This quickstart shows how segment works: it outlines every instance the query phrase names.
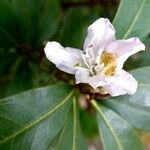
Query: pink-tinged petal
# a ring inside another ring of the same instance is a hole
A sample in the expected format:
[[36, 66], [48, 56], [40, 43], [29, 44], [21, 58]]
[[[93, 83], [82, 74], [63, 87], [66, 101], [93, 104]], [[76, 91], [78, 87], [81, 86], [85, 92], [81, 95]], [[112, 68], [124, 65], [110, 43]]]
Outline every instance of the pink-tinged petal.
[[140, 51], [145, 50], [145, 45], [138, 39], [140, 38], [129, 38], [131, 39], [123, 40], [118, 40], [109, 45], [107, 48], [109, 51], [113, 51], [112, 52], [117, 54], [119, 58], [118, 63], [118, 67], [119, 69], [123, 68], [123, 65], [126, 60], [132, 55]]
[[104, 80], [104, 76], [103, 78], [100, 74], [94, 76], [90, 76], [90, 74], [89, 70], [85, 69], [79, 69], [76, 73], [75, 77], [76, 79], [76, 84], [81, 83], [86, 83], [90, 85], [95, 89], [100, 86], [102, 86], [106, 84], [106, 81]]
[[115, 30], [114, 28], [108, 19], [102, 18], [101, 18], [97, 20], [92, 24], [88, 27], [88, 31], [87, 36], [84, 43], [84, 50], [85, 52], [88, 47], [92, 47], [93, 51], [96, 57], [98, 53], [98, 52], [104, 49], [106, 46], [115, 41]]
[[52, 42], [48, 42], [45, 47], [44, 50], [47, 58], [56, 65], [59, 69], [63, 71], [71, 74], [75, 74], [77, 69], [74, 67], [75, 65], [83, 62], [82, 57], [82, 53], [84, 53], [80, 50], [72, 48], [67, 47], [67, 48], [62, 47], [60, 44], [54, 41]]
[[104, 86], [105, 89], [106, 87], [106, 89], [111, 96], [117, 96], [127, 94], [133, 95], [136, 91], [137, 90], [138, 84], [134, 77], [130, 74], [123, 70], [121, 70], [115, 75], [117, 76], [111, 77], [112, 78], [108, 79], [108, 83], [110, 84]]

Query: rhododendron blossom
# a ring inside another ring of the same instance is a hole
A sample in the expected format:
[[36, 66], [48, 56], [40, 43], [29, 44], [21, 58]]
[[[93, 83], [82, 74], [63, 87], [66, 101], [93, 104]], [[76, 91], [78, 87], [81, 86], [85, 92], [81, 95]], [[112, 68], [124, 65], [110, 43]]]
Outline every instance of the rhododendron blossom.
[[99, 87], [103, 87], [111, 96], [115, 96], [127, 94], [127, 93], [132, 95], [136, 92], [137, 88], [137, 82], [134, 77], [123, 69], [124, 62], [132, 55], [142, 50], [145, 50], [145, 45], [136, 37], [131, 38], [126, 40], [116, 40], [115, 35], [115, 30], [109, 20], [105, 18], [100, 18], [88, 27], [88, 31], [87, 36], [84, 43], [83, 51], [73, 48], [68, 47], [64, 48], [58, 43], [54, 41], [47, 43], [45, 49], [45, 53], [48, 59], [52, 62], [61, 70], [71, 74], [74, 74], [76, 79], [76, 84], [81, 83], [87, 83], [91, 85], [95, 89]]

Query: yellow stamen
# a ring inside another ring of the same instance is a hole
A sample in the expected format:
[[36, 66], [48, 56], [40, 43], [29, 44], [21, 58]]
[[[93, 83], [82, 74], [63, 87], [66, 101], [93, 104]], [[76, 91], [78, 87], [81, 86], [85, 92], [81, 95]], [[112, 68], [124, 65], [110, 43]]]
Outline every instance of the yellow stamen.
[[107, 76], [111, 76], [115, 75], [116, 71], [116, 65], [110, 64], [108, 65], [105, 67], [104, 66], [103, 73]]
[[101, 55], [100, 63], [104, 64], [104, 67], [102, 73], [107, 76], [112, 76], [116, 73], [117, 63], [117, 55], [115, 54], [110, 53], [105, 51], [103, 51], [103, 53]]
[[83, 66], [79, 63], [78, 63], [73, 66], [75, 67], [79, 67]]

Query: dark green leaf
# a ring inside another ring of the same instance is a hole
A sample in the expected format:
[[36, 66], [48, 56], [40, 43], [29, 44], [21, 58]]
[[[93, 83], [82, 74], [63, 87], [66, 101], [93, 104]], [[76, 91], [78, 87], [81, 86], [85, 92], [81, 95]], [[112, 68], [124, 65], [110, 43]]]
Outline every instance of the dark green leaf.
[[116, 15], [113, 23], [116, 30], [117, 37], [120, 38], [124, 38], [124, 39], [129, 37], [136, 36], [141, 37], [139, 38], [144, 38], [150, 33], [150, 29], [149, 27], [150, 23], [150, 19], [149, 15], [150, 11], [150, 1], [148, 0], [121, 0], [121, 2], [118, 11]]
[[25, 46], [27, 47], [36, 43], [38, 32], [38, 13], [39, 9], [38, 6], [38, 2], [35, 0], [12, 0], [11, 2], [11, 6], [15, 15], [17, 19], [18, 28], [18, 32], [21, 44], [26, 44]]
[[70, 109], [72, 97], [73, 92], [71, 87], [66, 85], [54, 85], [49, 87], [39, 88], [25, 92], [20, 94], [5, 98], [0, 100], [0, 149], [4, 150], [9, 149], [13, 150], [22, 149], [43, 150], [47, 150], [50, 145], [52, 141], [62, 129], [68, 115]]
[[59, 142], [58, 145], [58, 149], [63, 150], [82, 150], [86, 149], [85, 140], [84, 142], [83, 136], [81, 132], [79, 121], [78, 115], [78, 111], [76, 103], [76, 99], [74, 98], [73, 100], [73, 104], [71, 110], [70, 114], [69, 112], [69, 117], [67, 117], [67, 120], [60, 136]]
[[[12, 56], [11, 54], [7, 53], [1, 54], [0, 52], [0, 77], [2, 77], [6, 75], [11, 67], [12, 63], [14, 63], [15, 59], [16, 59], [16, 55], [12, 54]], [[11, 56], [10, 58], [10, 54]]]
[[137, 150], [142, 150], [144, 149], [136, 133], [132, 127], [121, 117], [113, 111], [110, 109], [102, 105], [99, 105], [95, 102], [97, 101], [92, 100], [92, 104], [95, 108], [97, 111], [97, 119], [100, 135], [101, 133], [101, 136], [103, 144], [105, 150], [130, 150], [128, 149]]
[[6, 92], [7, 97], [8, 96], [16, 93], [21, 92], [28, 89], [32, 88], [32, 71], [27, 60], [21, 59], [23, 60], [19, 60], [19, 57], [18, 60], [20, 62], [15, 62], [19, 64], [14, 64], [16, 65], [15, 67], [17, 68], [14, 68], [15, 72], [14, 70], [14, 74], [10, 75], [13, 76], [10, 78], [12, 78], [8, 85]]
[[87, 137], [91, 137], [91, 138], [96, 136], [97, 134], [98, 136], [98, 131], [96, 119], [94, 113], [92, 111], [88, 112], [84, 110], [81, 110], [80, 113], [80, 121], [82, 129], [84, 133]]
[[9, 2], [8, 0], [0, 0], [0, 47], [7, 47], [12, 46], [10, 47], [17, 46], [18, 46], [18, 42], [17, 41], [18, 37], [16, 33], [17, 32], [17, 28], [16, 19]]
[[74, 47], [81, 48], [83, 38], [84, 34], [82, 22], [83, 20], [82, 15], [82, 11], [79, 9], [70, 9], [68, 12], [67, 17], [66, 17], [64, 25], [62, 30], [61, 37], [62, 44], [65, 46], [69, 46]]
[[39, 18], [39, 28], [40, 35], [39, 39], [40, 38], [39, 42], [45, 42], [45, 40], [47, 40], [56, 33], [56, 29], [57, 30], [60, 18], [60, 7], [58, 1], [59, 0], [49, 0], [51, 1], [45, 0], [45, 4], [44, 2], [41, 9], [41, 12]]

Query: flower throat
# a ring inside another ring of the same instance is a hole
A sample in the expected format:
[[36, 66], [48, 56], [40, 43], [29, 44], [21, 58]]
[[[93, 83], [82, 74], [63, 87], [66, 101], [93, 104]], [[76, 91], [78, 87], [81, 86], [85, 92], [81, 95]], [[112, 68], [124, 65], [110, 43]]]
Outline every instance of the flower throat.
[[104, 64], [104, 66], [102, 72], [105, 76], [113, 76], [116, 72], [116, 70], [117, 66], [116, 68], [117, 64], [117, 56], [114, 54], [104, 51], [103, 51], [101, 55], [100, 62], [100, 64]]

